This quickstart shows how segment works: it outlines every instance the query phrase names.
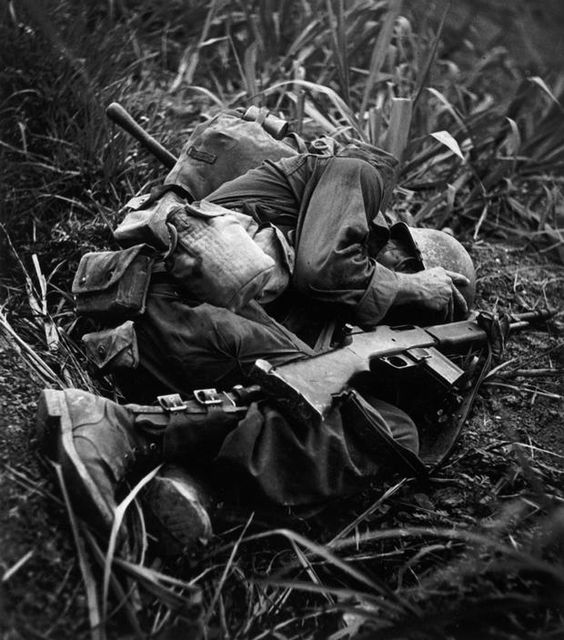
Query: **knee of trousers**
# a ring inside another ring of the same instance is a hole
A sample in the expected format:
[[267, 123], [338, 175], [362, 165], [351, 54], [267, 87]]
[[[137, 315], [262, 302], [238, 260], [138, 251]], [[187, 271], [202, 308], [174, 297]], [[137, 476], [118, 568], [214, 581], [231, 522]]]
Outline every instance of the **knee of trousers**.
[[361, 158], [336, 156], [330, 160], [329, 165], [330, 167], [338, 169], [339, 173], [342, 175], [349, 173], [353, 174], [360, 173], [367, 176], [379, 175], [378, 171], [367, 161]]

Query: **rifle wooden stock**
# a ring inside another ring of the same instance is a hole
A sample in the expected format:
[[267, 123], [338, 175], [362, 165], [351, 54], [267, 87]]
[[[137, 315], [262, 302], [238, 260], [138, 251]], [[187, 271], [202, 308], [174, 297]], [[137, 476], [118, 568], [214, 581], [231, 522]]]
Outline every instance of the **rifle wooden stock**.
[[153, 137], [144, 130], [119, 103], [113, 102], [106, 108], [106, 115], [138, 141], [160, 161], [166, 168], [172, 169], [178, 159], [171, 153]]
[[[448, 359], [447, 355], [459, 354], [475, 350], [488, 342], [488, 334], [479, 324], [477, 320], [466, 320], [423, 328], [407, 325], [398, 327], [380, 326], [366, 333], [357, 328], [349, 335], [345, 344], [338, 348], [275, 367], [264, 360], [257, 360], [253, 370], [253, 376], [267, 394], [284, 399], [289, 402], [302, 420], [317, 422], [325, 417], [331, 408], [335, 397], [342, 393], [354, 376], [377, 369], [387, 371], [383, 366], [400, 371], [420, 367], [419, 371], [428, 375], [449, 389], [462, 378], [464, 371]], [[554, 312], [544, 311], [514, 316], [509, 329], [518, 329], [529, 325], [531, 321], [549, 318]]]

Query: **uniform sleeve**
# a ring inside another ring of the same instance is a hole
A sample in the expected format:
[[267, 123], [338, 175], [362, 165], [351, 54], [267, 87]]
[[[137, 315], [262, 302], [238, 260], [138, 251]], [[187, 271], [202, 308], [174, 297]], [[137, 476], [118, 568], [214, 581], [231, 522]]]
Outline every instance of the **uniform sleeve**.
[[373, 274], [369, 284], [364, 294], [355, 309], [354, 313], [354, 317], [359, 326], [366, 328], [374, 327], [380, 322], [390, 309], [397, 295], [398, 289], [398, 277], [396, 273], [378, 263], [375, 263]]

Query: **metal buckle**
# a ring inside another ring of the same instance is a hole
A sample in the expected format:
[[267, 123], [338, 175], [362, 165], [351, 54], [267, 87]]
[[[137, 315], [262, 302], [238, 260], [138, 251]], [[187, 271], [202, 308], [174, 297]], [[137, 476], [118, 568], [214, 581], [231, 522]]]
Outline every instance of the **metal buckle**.
[[167, 412], [173, 413], [183, 411], [186, 409], [186, 403], [183, 401], [178, 393], [172, 394], [158, 396], [157, 400], [162, 408]]
[[193, 390], [193, 394], [196, 400], [201, 404], [205, 406], [216, 405], [222, 404], [222, 399], [220, 395], [215, 388], [210, 388], [206, 389]]

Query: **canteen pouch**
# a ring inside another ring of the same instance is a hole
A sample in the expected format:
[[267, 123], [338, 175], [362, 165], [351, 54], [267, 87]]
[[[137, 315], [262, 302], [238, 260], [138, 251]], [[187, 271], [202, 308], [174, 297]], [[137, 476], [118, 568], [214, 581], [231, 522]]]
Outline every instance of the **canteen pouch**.
[[113, 328], [85, 334], [82, 338], [86, 353], [102, 373], [110, 372], [116, 370], [137, 368], [139, 361], [138, 345], [133, 321], [129, 320], [118, 326]]
[[146, 245], [140, 244], [121, 251], [93, 252], [83, 255], [72, 285], [72, 292], [75, 296], [76, 310], [78, 314], [96, 318], [125, 320], [144, 313], [147, 292], [150, 280], [152, 268], [155, 258], [153, 250]]
[[252, 238], [248, 226], [256, 223], [249, 217], [203, 200], [172, 211], [168, 219], [176, 236], [175, 247], [166, 258], [166, 268], [180, 291], [195, 301], [206, 302], [236, 311], [253, 299], [259, 300], [275, 268], [275, 262]]

